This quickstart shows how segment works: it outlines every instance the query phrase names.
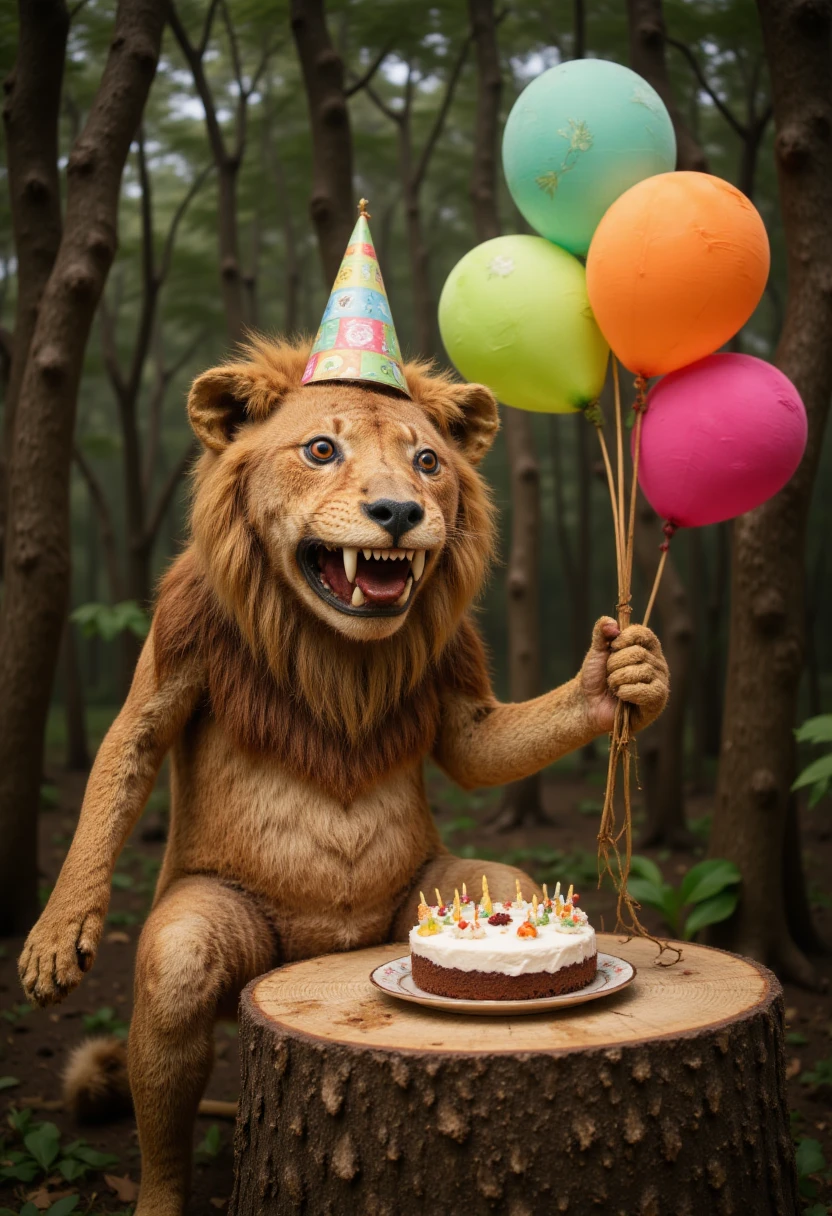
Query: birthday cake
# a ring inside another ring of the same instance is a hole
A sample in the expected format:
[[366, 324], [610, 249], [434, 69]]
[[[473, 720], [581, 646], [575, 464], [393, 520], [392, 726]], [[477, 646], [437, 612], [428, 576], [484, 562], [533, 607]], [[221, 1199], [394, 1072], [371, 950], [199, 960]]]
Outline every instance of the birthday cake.
[[556, 996], [588, 986], [597, 973], [596, 935], [571, 886], [565, 898], [561, 896], [559, 883], [552, 899], [543, 885], [544, 899], [524, 900], [518, 881], [516, 900], [492, 903], [484, 876], [482, 900], [471, 900], [464, 884], [461, 897], [457, 890], [452, 904], [444, 904], [437, 889], [436, 904], [428, 905], [422, 892], [417, 924], [409, 934], [413, 982], [425, 992], [446, 997], [476, 1000], [520, 1000]]

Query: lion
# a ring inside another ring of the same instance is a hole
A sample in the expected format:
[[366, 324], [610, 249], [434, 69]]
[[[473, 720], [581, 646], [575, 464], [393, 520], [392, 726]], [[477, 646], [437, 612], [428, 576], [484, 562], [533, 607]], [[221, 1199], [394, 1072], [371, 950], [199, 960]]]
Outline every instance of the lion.
[[[429, 754], [464, 789], [505, 784], [527, 776], [610, 730], [618, 698], [628, 701], [635, 730], [650, 724], [667, 702], [669, 677], [659, 641], [650, 630], [600, 618], [581, 670], [570, 682], [527, 703], [499, 704], [471, 612], [495, 549], [494, 510], [478, 466], [499, 429], [496, 400], [484, 386], [460, 383], [418, 361], [404, 366], [412, 401], [363, 383], [302, 384], [306, 345], [254, 340], [237, 359], [198, 376], [187, 400], [190, 421], [205, 450], [195, 468], [190, 541], [161, 584], [152, 625], [123, 708], [103, 741], [92, 769], [75, 836], [52, 894], [20, 957], [20, 973], [27, 996], [44, 1006], [62, 999], [92, 966], [102, 936], [115, 862], [156, 780], [163, 757], [171, 752], [171, 829], [154, 901], [139, 941], [127, 1065], [144, 1164], [136, 1216], [181, 1216], [188, 1194], [193, 1122], [211, 1068], [215, 1019], [234, 1015], [238, 994], [249, 980], [288, 961], [403, 939], [414, 921], [419, 889], [474, 888], [485, 872], [494, 898], [512, 898], [516, 879], [536, 891], [528, 876], [510, 866], [453, 857], [442, 844], [426, 798], [422, 764]], [[119, 1049], [99, 1042], [76, 1059], [71, 1078], [75, 1106], [88, 1114], [105, 1104], [124, 1062]]]

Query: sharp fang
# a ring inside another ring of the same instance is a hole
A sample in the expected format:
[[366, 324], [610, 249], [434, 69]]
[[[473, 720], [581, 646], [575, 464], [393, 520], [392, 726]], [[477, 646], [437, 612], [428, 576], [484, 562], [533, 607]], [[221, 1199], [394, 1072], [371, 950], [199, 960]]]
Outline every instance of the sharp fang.
[[350, 584], [354, 584], [356, 576], [358, 552], [356, 548], [350, 547], [344, 547], [342, 551], [344, 568], [347, 579]]
[[414, 552], [411, 564], [412, 575], [415, 582], [419, 582], [424, 572], [426, 557], [426, 551], [422, 550], [418, 550]]
[[413, 580], [412, 576], [409, 576], [404, 590], [402, 594], [396, 602], [396, 606], [404, 606], [407, 604], [413, 585]]
[[370, 560], [373, 554], [371, 549], [366, 549], [366, 547], [363, 551], [363, 555], [366, 560]]
[[359, 607], [365, 604], [365, 597], [360, 587], [356, 585], [353, 591], [351, 602], [354, 607]]

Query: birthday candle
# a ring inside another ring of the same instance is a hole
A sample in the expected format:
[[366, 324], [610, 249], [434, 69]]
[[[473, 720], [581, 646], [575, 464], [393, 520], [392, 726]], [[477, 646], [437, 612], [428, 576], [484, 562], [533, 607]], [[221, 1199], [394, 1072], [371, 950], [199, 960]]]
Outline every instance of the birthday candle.
[[461, 919], [460, 898], [458, 889], [455, 889], [453, 914], [453, 919], [456, 923]]
[[462, 902], [465, 903], [469, 902], [468, 900], [466, 884], [463, 881], [462, 888]]
[[518, 904], [522, 903], [523, 899], [521, 891], [520, 880], [516, 878], [516, 890], [517, 900]]
[[482, 901], [485, 912], [489, 917], [493, 912], [493, 907], [488, 886], [487, 877], [483, 875], [482, 883], [483, 885], [483, 894]]
[[548, 895], [547, 884], [544, 882], [542, 885], [544, 900], [548, 903], [549, 898]]
[[437, 901], [437, 906], [439, 907], [443, 906], [443, 902], [438, 888], [435, 888], [435, 893]]
[[538, 899], [536, 894], [533, 894], [533, 911], [534, 923], [537, 924], [538, 922]]

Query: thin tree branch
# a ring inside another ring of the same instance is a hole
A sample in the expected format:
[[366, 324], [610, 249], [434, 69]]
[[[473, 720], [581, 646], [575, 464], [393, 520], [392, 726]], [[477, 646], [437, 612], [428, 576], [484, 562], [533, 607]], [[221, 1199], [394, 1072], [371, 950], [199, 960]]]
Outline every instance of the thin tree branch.
[[464, 40], [447, 82], [443, 99], [435, 118], [434, 123], [420, 157], [415, 172], [413, 181], [416, 189], [421, 186], [436, 145], [441, 134], [453, 99], [454, 93], [465, 63], [472, 40], [470, 32]]
[[126, 385], [122, 374], [115, 337], [115, 328], [112, 315], [107, 302], [106, 295], [102, 293], [99, 308], [99, 325], [104, 366], [116, 395], [121, 401], [126, 390]]
[[380, 111], [388, 118], [396, 124], [401, 125], [404, 119], [404, 115], [393, 109], [379, 96], [371, 85], [368, 83], [363, 86], [366, 93]]
[[211, 25], [218, 0], [211, 0], [202, 39], [197, 49], [191, 43], [174, 4], [170, 3], [168, 19], [171, 29], [191, 70], [197, 92], [204, 107], [209, 140], [216, 163], [226, 162], [228, 158], [222, 133], [217, 116], [213, 96], [204, 71], [203, 59], [210, 35]]
[[356, 79], [345, 91], [345, 95], [348, 99], [367, 86], [392, 50], [395, 39], [390, 39], [383, 47], [362, 75]]
[[747, 129], [736, 117], [728, 106], [719, 96], [711, 85], [691, 48], [684, 43], [667, 35], [666, 40], [667, 44], [674, 47], [686, 58], [694, 73], [701, 87], [711, 99], [718, 110], [740, 138], [745, 139], [747, 135]]
[[73, 448], [73, 460], [85, 482], [98, 519], [111, 593], [114, 603], [124, 600], [124, 587], [119, 566], [118, 547], [112, 514], [102, 485], [81, 449], [76, 444]]
[[212, 162], [204, 167], [191, 184], [187, 192], [181, 200], [173, 216], [164, 244], [162, 256], [156, 276], [156, 281], [160, 285], [165, 281], [169, 272], [178, 228], [186, 212], [207, 178], [215, 167]]
[[197, 441], [192, 439], [176, 464], [170, 472], [157, 500], [145, 527], [143, 542], [146, 547], [151, 547], [155, 540], [162, 522], [178, 485], [195, 457], [198, 447]]
[[210, 40], [214, 17], [219, 0], [210, 0], [209, 6], [206, 15], [203, 30], [197, 50], [198, 57], [202, 60], [206, 52]]

